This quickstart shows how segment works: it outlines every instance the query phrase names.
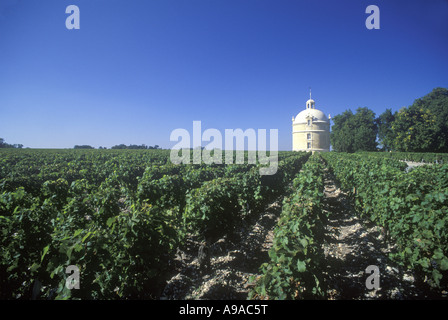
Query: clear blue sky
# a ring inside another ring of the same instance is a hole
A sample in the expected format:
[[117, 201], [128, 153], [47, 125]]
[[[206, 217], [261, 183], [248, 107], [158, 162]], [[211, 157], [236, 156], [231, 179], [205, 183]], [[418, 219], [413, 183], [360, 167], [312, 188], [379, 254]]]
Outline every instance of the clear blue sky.
[[[278, 129], [280, 150], [291, 150], [291, 118], [304, 109], [311, 86], [316, 106], [327, 114], [336, 115], [350, 108], [368, 107], [378, 115], [388, 108], [395, 110], [407, 106], [436, 87], [448, 87], [448, 0], [407, 1], [397, 0], [164, 0], [0, 0], [0, 136], [8, 143], [19, 143], [32, 148], [71, 148], [76, 144], [110, 147], [117, 144], [147, 144], [169, 148], [176, 144], [168, 139], [175, 128], [184, 128], [192, 132], [193, 120], [202, 120], [202, 128], [231, 129]], [[66, 7], [73, 4], [80, 8], [80, 30], [69, 30], [65, 28]], [[372, 3], [380, 8], [380, 30], [367, 30], [365, 8]]]

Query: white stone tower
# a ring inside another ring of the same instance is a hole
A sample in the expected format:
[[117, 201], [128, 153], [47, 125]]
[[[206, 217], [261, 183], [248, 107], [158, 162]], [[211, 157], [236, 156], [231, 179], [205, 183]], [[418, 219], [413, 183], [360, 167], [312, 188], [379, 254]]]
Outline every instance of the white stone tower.
[[301, 111], [297, 116], [292, 118], [292, 138], [293, 142], [292, 147], [292, 151], [318, 151], [325, 152], [330, 151], [330, 117], [327, 118], [323, 112], [315, 108], [315, 102], [311, 97], [311, 89], [310, 91], [310, 99], [306, 102], [306, 106], [305, 110]]

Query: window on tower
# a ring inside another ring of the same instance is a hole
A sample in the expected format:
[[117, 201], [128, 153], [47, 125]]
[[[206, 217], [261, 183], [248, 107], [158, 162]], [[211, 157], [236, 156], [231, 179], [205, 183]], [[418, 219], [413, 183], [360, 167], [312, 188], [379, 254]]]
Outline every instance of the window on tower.
[[308, 120], [307, 123], [309, 127], [311, 124], [311, 120]]
[[311, 144], [309, 141], [307, 144], [307, 148], [310, 149], [311, 149]]
[[307, 133], [307, 139], [310, 140], [311, 140], [311, 133]]

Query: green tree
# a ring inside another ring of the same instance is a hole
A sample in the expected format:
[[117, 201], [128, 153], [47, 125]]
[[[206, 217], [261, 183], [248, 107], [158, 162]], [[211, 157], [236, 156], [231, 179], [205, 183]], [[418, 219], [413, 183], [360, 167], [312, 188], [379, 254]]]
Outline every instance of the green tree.
[[393, 145], [394, 135], [392, 129], [392, 125], [395, 119], [395, 115], [393, 114], [391, 109], [386, 109], [376, 120], [377, 125], [378, 129], [378, 139], [380, 144], [383, 151], [391, 151]]
[[376, 150], [377, 144], [376, 139], [378, 128], [375, 119], [375, 114], [372, 110], [365, 108], [358, 108], [355, 115], [350, 109], [340, 115], [336, 115], [333, 119], [334, 123], [332, 127], [331, 138], [333, 149], [338, 152], [374, 151]]
[[0, 148], [15, 148], [19, 149], [23, 148], [23, 144], [10, 144], [6, 143], [4, 139], [2, 138], [0, 138]]
[[419, 99], [416, 100], [413, 105], [417, 108], [422, 108], [430, 111], [434, 116], [434, 130], [435, 130], [429, 151], [434, 152], [448, 152], [448, 89], [444, 88], [435, 88], [432, 92]]
[[353, 120], [354, 150], [357, 151], [377, 151], [377, 143], [376, 139], [378, 131], [377, 125], [375, 121], [375, 113], [371, 110], [365, 107], [363, 108], [358, 108]]
[[392, 131], [394, 136], [393, 145], [393, 149], [396, 151], [413, 152], [432, 152], [434, 151], [433, 147], [436, 140], [436, 116], [428, 109], [414, 105], [413, 105], [408, 108], [403, 108], [399, 110], [392, 125]]
[[413, 104], [407, 108], [402, 108], [394, 115], [394, 119], [391, 126], [392, 148], [395, 151], [420, 152], [436, 152], [441, 153], [448, 152], [448, 89], [442, 88], [435, 88], [428, 94], [421, 98], [415, 100]]
[[352, 130], [352, 125], [353, 113], [350, 109], [339, 115], [333, 116], [333, 123], [332, 130], [330, 134], [331, 143], [334, 150], [338, 152], [354, 152], [353, 147], [353, 136], [349, 134]]
[[119, 144], [121, 145], [116, 145], [111, 147], [111, 149], [127, 149], [127, 146], [124, 144]]

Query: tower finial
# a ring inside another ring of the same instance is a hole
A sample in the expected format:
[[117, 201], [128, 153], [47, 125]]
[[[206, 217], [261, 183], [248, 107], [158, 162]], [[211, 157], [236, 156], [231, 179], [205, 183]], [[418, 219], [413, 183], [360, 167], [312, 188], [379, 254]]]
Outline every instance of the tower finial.
[[311, 86], [310, 88], [310, 101], [311, 99]]

